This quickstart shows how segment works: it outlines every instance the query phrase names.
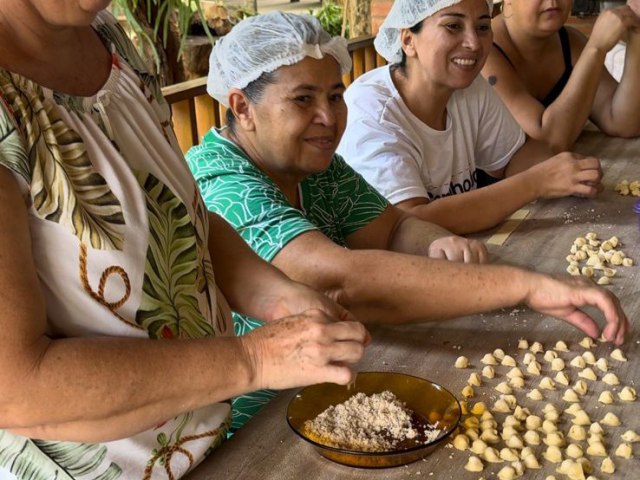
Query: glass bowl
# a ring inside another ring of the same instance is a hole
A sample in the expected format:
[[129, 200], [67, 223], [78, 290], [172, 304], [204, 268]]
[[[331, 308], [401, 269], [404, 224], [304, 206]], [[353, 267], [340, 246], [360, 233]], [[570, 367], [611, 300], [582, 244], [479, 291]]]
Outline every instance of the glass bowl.
[[[441, 386], [428, 380], [407, 374], [388, 372], [363, 372], [358, 374], [354, 385], [350, 387], [327, 383], [309, 386], [299, 391], [290, 402], [287, 411], [287, 420], [293, 431], [310, 444], [325, 458], [344, 465], [367, 468], [384, 468], [402, 465], [416, 461], [425, 457], [447, 438], [457, 427], [461, 417], [460, 405], [452, 393]], [[429, 423], [438, 422], [438, 428], [442, 430], [436, 439], [407, 448], [381, 452], [365, 452], [324, 445], [306, 436], [303, 429], [305, 421], [313, 419], [330, 406], [342, 403], [357, 393], [361, 392], [368, 395], [385, 391], [389, 390], [410, 409]]]

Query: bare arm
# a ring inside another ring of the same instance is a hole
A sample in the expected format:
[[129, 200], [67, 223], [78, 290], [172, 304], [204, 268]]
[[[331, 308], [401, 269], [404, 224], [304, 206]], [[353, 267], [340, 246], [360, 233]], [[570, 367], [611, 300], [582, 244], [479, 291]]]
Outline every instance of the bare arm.
[[240, 339], [231, 337], [168, 341], [126, 338], [49, 338], [46, 334], [47, 319], [44, 302], [32, 257], [27, 211], [14, 179], [4, 168], [0, 168], [0, 223], [3, 227], [0, 237], [0, 252], [12, 252], [0, 255], [0, 303], [4, 313], [0, 317], [0, 427], [25, 435], [43, 439], [83, 441], [108, 441], [136, 434], [181, 413], [229, 398], [238, 394], [265, 387], [284, 388], [322, 381], [348, 382], [352, 374], [348, 366], [337, 366], [334, 362], [352, 363], [360, 358], [366, 333], [360, 324], [352, 322], [332, 323], [330, 317], [316, 309], [301, 315], [281, 320]]
[[[492, 78], [492, 84], [513, 115], [529, 136], [548, 144], [553, 151], [558, 152], [568, 150], [575, 142], [588, 118], [593, 114], [594, 121], [604, 130], [612, 133], [620, 127], [629, 130], [624, 126], [630, 112], [637, 112], [640, 95], [635, 90], [626, 98], [629, 103], [625, 106], [620, 102], [617, 108], [613, 109], [612, 97], [616, 87], [615, 82], [603, 67], [606, 54], [624, 34], [638, 22], [637, 16], [622, 15], [622, 8], [628, 9], [628, 6], [603, 12], [598, 19], [588, 41], [577, 32], [570, 29], [571, 40], [582, 44], [577, 48], [579, 55], [567, 84], [556, 100], [546, 108], [530, 93], [511, 65], [496, 49], [492, 49], [482, 72], [486, 78]], [[639, 122], [635, 116], [628, 125], [636, 126]], [[635, 81], [635, 71], [629, 84]]]
[[354, 312], [358, 318], [366, 322], [406, 323], [439, 320], [525, 303], [533, 308], [565, 320], [593, 336], [597, 336], [598, 328], [592, 319], [578, 308], [584, 305], [595, 305], [605, 313], [607, 324], [604, 333], [607, 339], [622, 342], [629, 325], [616, 298], [608, 292], [597, 287], [590, 281], [573, 277], [562, 280], [508, 266], [477, 265], [431, 259], [424, 257], [377, 250], [348, 250], [335, 244], [318, 231], [303, 233], [290, 242], [276, 256], [273, 263], [291, 277], [326, 292]]

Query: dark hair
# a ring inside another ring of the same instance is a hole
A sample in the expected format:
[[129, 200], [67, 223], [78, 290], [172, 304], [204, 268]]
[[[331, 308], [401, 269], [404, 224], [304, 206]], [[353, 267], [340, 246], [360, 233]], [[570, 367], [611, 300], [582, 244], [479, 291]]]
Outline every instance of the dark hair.
[[[406, 76], [406, 63], [407, 57], [405, 52], [401, 49], [402, 59], [397, 63], [392, 65], [391, 68], [395, 70], [396, 69], [400, 70], [401, 73]], [[413, 33], [418, 34], [423, 29], [424, 20], [421, 20], [420, 22], [413, 26], [408, 29]]]
[[[267, 86], [276, 82], [276, 72], [264, 72], [258, 78], [247, 85], [242, 91], [251, 103], [255, 104], [259, 102]], [[235, 130], [235, 116], [230, 107], [226, 111], [226, 120], [229, 130], [233, 133]]]

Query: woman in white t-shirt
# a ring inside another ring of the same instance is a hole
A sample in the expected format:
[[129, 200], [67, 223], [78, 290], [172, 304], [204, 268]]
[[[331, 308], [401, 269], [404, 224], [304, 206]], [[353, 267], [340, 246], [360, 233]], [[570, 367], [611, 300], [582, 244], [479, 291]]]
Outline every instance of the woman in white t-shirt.
[[[352, 166], [393, 203], [423, 219], [436, 223], [458, 234], [480, 231], [494, 226], [522, 206], [536, 199], [574, 195], [594, 197], [600, 189], [601, 171], [598, 159], [565, 152], [555, 156], [542, 144], [528, 139], [492, 89], [479, 74], [491, 47], [491, 0], [396, 0], [375, 41], [376, 50], [391, 63], [363, 75], [348, 88], [345, 97], [349, 110], [348, 125], [338, 151]], [[477, 190], [477, 169], [504, 180]]]

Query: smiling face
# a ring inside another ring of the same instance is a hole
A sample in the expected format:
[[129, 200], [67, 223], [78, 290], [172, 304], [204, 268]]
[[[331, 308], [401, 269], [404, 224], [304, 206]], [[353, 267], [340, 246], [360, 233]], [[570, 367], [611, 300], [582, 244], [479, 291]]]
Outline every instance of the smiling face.
[[423, 77], [429, 82], [451, 90], [461, 89], [469, 86], [480, 72], [489, 53], [492, 40], [491, 19], [486, 0], [464, 0], [457, 4], [441, 10], [424, 20], [420, 31], [415, 34], [406, 29], [402, 31], [403, 48], [407, 56], [407, 65], [411, 75], [415, 73]]
[[571, 11], [572, 5], [572, 0], [505, 0], [504, 8], [505, 14], [505, 20], [516, 24], [520, 27], [532, 32], [538, 31], [545, 33], [550, 32], [555, 33], [564, 25]]
[[275, 82], [266, 86], [258, 102], [250, 104], [250, 123], [244, 122], [244, 130], [248, 124], [251, 132], [238, 132], [250, 141], [250, 146], [247, 150], [255, 163], [278, 183], [297, 183], [307, 176], [324, 171], [330, 164], [332, 157], [345, 130], [347, 111], [343, 98], [345, 88], [341, 78], [340, 67], [334, 58], [328, 55], [319, 60], [308, 57], [294, 65], [280, 67], [275, 73]]

